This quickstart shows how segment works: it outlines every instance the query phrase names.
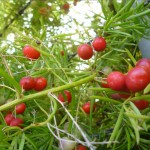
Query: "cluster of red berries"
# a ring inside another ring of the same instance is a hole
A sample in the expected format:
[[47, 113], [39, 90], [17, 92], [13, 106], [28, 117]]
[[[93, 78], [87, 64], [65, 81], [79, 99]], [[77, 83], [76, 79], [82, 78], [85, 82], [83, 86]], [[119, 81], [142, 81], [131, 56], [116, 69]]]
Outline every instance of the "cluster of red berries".
[[[43, 77], [39, 77], [35, 78], [27, 76], [28, 77], [23, 77], [20, 81], [20, 86], [26, 91], [28, 91], [34, 89], [36, 91], [42, 91], [45, 87], [46, 89], [47, 83], [47, 79]], [[20, 118], [15, 117], [12, 113], [13, 112], [9, 113], [5, 116], [5, 121], [7, 125], [12, 126], [16, 126], [21, 127], [21, 123], [22, 125], [24, 121]], [[29, 59], [38, 59], [40, 57], [40, 53], [36, 50], [30, 46], [26, 46], [23, 48], [23, 52], [24, 56], [25, 56]], [[26, 104], [25, 103], [21, 103], [15, 106], [15, 110], [16, 114], [20, 114], [24, 113], [24, 112], [26, 108]]]
[[[22, 118], [18, 118], [14, 116], [12, 112], [9, 112], [5, 117], [5, 121], [8, 126], [16, 126], [21, 127], [21, 124], [25, 123], [24, 122]], [[15, 110], [16, 114], [20, 114], [24, 113], [24, 112], [26, 108], [26, 104], [25, 103], [21, 103], [15, 106]]]
[[15, 116], [11, 113], [7, 114], [5, 117], [5, 121], [7, 125], [12, 126], [16, 126], [21, 127], [21, 123], [22, 124], [25, 122], [20, 118], [15, 118]]
[[47, 84], [47, 79], [43, 77], [38, 77], [34, 78], [29, 76], [25, 77], [23, 77], [20, 81], [20, 86], [26, 91], [33, 90], [34, 89], [36, 91], [41, 91], [46, 88]]
[[[106, 46], [106, 42], [104, 38], [102, 37], [97, 37], [93, 40], [91, 45], [87, 44], [83, 44], [78, 47], [77, 49], [77, 53], [80, 58], [84, 60], [88, 60], [88, 59], [92, 58], [93, 54], [93, 49], [97, 52], [101, 52], [105, 50]], [[96, 106], [95, 102], [92, 108], [91, 105], [91, 103], [89, 102], [87, 102], [82, 105], [82, 109], [85, 113], [89, 114], [91, 109], [93, 110], [91, 111], [94, 111], [96, 107]]]
[[[22, 88], [26, 91], [28, 91], [34, 89], [36, 91], [42, 91], [45, 87], [46, 89], [47, 83], [47, 79], [43, 77], [39, 77], [35, 78], [27, 76], [28, 77], [24, 77], [20, 80], [20, 84]], [[33, 48], [34, 47], [29, 46], [25, 46], [23, 49], [23, 53], [26, 58], [27, 56], [27, 58], [32, 60], [37, 59], [40, 57], [40, 52]]]
[[[67, 90], [65, 90], [61, 93], [59, 93], [58, 97], [57, 97], [59, 101], [65, 103], [63, 102], [67, 102], [69, 104], [71, 102], [72, 98], [71, 92]], [[91, 103], [89, 101], [87, 102], [82, 105], [82, 109], [85, 113], [89, 114], [91, 109], [92, 109], [93, 112], [96, 108], [96, 104], [94, 103], [93, 107], [91, 107]]]
[[92, 42], [92, 46], [91, 46], [88, 44], [84, 44], [80, 45], [77, 49], [77, 53], [80, 58], [84, 60], [88, 60], [88, 59], [92, 58], [93, 54], [93, 49], [98, 52], [103, 52], [101, 51], [105, 50], [106, 46], [106, 42], [104, 38], [102, 37], [96, 37]]
[[[141, 58], [136, 64], [135, 67], [130, 70], [125, 74], [121, 73], [123, 72], [115, 71], [111, 72], [107, 77], [105, 86], [104, 84], [101, 85], [110, 88], [113, 90], [117, 91], [121, 91], [129, 93], [125, 96], [129, 97], [131, 93], [134, 94], [134, 93], [143, 91], [148, 85], [150, 82], [150, 59], [145, 58]], [[145, 100], [137, 100], [132, 102], [137, 106], [138, 109], [142, 110], [148, 107], [149, 106], [149, 102]], [[120, 98], [124, 97], [125, 94], [120, 94]]]
[[[57, 97], [59, 101], [65, 103], [63, 102], [67, 102], [69, 104], [71, 102], [72, 98], [71, 92], [67, 90], [62, 91], [64, 92], [58, 94], [58, 97]], [[87, 102], [82, 105], [82, 109], [85, 113], [89, 114], [91, 109], [93, 110], [91, 111], [95, 111], [96, 107], [96, 104], [94, 103], [92, 108], [91, 105], [92, 107], [91, 102], [87, 101], [89, 102]]]

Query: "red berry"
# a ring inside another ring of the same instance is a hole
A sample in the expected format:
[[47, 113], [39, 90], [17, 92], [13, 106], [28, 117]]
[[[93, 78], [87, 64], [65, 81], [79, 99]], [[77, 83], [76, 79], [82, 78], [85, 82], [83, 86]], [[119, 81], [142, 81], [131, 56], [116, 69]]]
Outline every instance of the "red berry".
[[149, 102], [144, 100], [134, 100], [136, 101], [132, 101], [136, 107], [140, 110], [142, 110], [148, 107], [149, 107]]
[[6, 118], [4, 118], [7, 125], [11, 125], [10, 124], [13, 119], [15, 119], [15, 118], [12, 113], [8, 113], [5, 117]]
[[107, 82], [110, 88], [114, 90], [119, 91], [124, 90], [126, 86], [125, 83], [125, 75], [122, 73], [117, 71], [113, 71], [115, 72], [112, 72], [108, 75], [107, 80]]
[[72, 99], [72, 96], [70, 91], [66, 90], [62, 93], [64, 94], [60, 93], [58, 96], [58, 99], [62, 102], [68, 101], [68, 103], [70, 103]]
[[94, 50], [99, 52], [104, 50], [106, 47], [106, 42], [104, 38], [102, 37], [97, 37], [93, 40], [92, 45], [94, 49]]
[[38, 10], [41, 15], [48, 15], [48, 9], [44, 7], [43, 7]]
[[[130, 90], [126, 88], [124, 89], [123, 90], [118, 92], [119, 93], [114, 93], [110, 95], [111, 97], [112, 98], [118, 100], [124, 98], [122, 99], [126, 99], [130, 97], [131, 95], [130, 91], [128, 91]], [[120, 93], [123, 92], [125, 93]]]
[[63, 10], [68, 11], [70, 7], [69, 3], [65, 3], [62, 7], [62, 9], [65, 9]]
[[39, 91], [41, 91], [46, 88], [47, 84], [47, 79], [43, 77], [37, 77], [39, 78], [35, 78], [35, 83], [34, 90]]
[[91, 108], [91, 103], [90, 102], [86, 102], [86, 103], [82, 105], [82, 109], [83, 109], [85, 113], [89, 114], [90, 113], [90, 109], [92, 109], [93, 112], [96, 108], [96, 104], [93, 104], [93, 108]]
[[143, 58], [139, 60], [136, 64], [136, 66], [142, 66], [146, 68], [148, 68], [146, 69], [150, 71], [150, 59], [146, 58]]
[[16, 104], [15, 110], [17, 114], [21, 114], [24, 113], [24, 112], [26, 108], [26, 104], [25, 103], [21, 103], [17, 105]]
[[62, 51], [60, 52], [63, 57], [64, 55], [64, 51]]
[[40, 52], [39, 52], [35, 49], [30, 46], [26, 46], [23, 48], [23, 52], [24, 56], [30, 59], [38, 59], [40, 56]]
[[102, 78], [101, 85], [103, 88], [109, 88], [109, 86], [107, 82], [107, 79], [105, 77], [103, 80]]
[[132, 69], [127, 73], [126, 78], [126, 85], [129, 90], [133, 92], [137, 92], [143, 90], [150, 82], [150, 77], [149, 70], [146, 69], [142, 67], [138, 66], [139, 67], [136, 67]]
[[24, 123], [24, 121], [20, 118], [15, 118], [11, 121], [10, 126], [15, 126], [22, 127], [20, 125]]
[[78, 145], [77, 148], [77, 150], [87, 150], [87, 147], [86, 147], [82, 145]]
[[121, 97], [119, 93], [114, 93], [110, 95], [111, 98], [117, 100], [121, 99]]
[[130, 90], [126, 87], [126, 88], [119, 92], [126, 92], [124, 93], [119, 93], [120, 97], [126, 99], [130, 97], [131, 95], [131, 94]]
[[30, 90], [32, 90], [33, 89], [35, 85], [35, 81], [34, 78], [30, 77], [24, 77], [20, 80], [20, 84], [23, 89], [27, 91]]
[[79, 46], [77, 50], [77, 52], [80, 58], [84, 59], [82, 60], [87, 60], [91, 58], [93, 55], [93, 50], [91, 46], [87, 44], [83, 44]]

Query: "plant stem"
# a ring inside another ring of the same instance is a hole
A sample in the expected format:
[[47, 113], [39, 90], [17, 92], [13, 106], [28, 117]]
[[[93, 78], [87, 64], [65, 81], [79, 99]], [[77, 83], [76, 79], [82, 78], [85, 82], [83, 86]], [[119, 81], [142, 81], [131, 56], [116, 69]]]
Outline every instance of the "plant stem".
[[0, 111], [2, 111], [16, 105], [20, 103], [25, 102], [32, 99], [42, 97], [40, 96], [44, 96], [48, 94], [49, 92], [54, 93], [67, 89], [75, 87], [85, 83], [93, 80], [95, 76], [95, 75], [96, 74], [92, 75], [83, 79], [79, 80], [75, 82], [69, 83], [65, 85], [64, 85], [54, 88], [46, 90], [33, 94], [22, 97], [24, 98], [17, 99], [11, 102], [4, 105], [0, 106]]
[[[95, 150], [95, 146], [93, 146], [86, 136], [86, 135], [77, 123], [74, 119], [73, 117], [66, 108], [62, 102], [60, 102], [61, 105], [72, 121], [76, 127], [80, 132], [84, 140], [86, 141], [87, 145], [90, 149], [91, 150]], [[55, 98], [59, 103], [59, 101], [55, 95], [50, 95], [54, 97], [52, 98]]]

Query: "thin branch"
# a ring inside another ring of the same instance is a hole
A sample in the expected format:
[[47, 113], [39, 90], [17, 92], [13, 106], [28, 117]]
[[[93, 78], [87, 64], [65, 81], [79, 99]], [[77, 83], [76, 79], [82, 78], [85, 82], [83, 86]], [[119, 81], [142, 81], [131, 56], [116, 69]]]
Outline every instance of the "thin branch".
[[[87, 143], [83, 141], [82, 141], [71, 134], [70, 134], [67, 132], [58, 128], [57, 127], [52, 125], [53, 124], [47, 123], [47, 125], [50, 131], [53, 135], [54, 137], [60, 141], [63, 140], [63, 139], [58, 136], [56, 136], [56, 135], [52, 130], [51, 128], [53, 128], [61, 132], [74, 139], [75, 140], [70, 140], [73, 142], [77, 142], [83, 145], [87, 146]], [[109, 141], [98, 142], [92, 141], [89, 143], [96, 145], [103, 144], [116, 143], [120, 143], [117, 141], [112, 141], [111, 142]]]
[[[73, 118], [69, 112], [65, 107], [63, 103], [58, 100], [57, 97], [49, 92], [48, 95], [49, 96], [51, 96], [60, 103], [73, 122], [78, 129], [82, 135], [85, 141], [86, 142], [79, 140], [81, 139], [76, 138], [75, 136], [70, 134], [67, 132], [63, 130], [59, 129], [56, 123], [56, 121], [54, 125], [50, 124], [52, 123], [47, 123], [47, 126], [50, 131], [55, 138], [60, 141], [63, 141], [76, 143], [76, 142], [89, 147], [90, 149], [91, 150], [95, 150], [95, 146], [93, 145], [104, 144], [118, 143], [118, 141], [107, 141], [109, 142], [105, 141], [101, 142], [89, 141], [86, 137], [86, 136], [75, 120]], [[74, 139], [75, 140], [70, 140], [64, 139], [60, 137], [60, 134], [57, 136], [53, 131], [51, 128], [56, 129], [57, 133], [61, 132], [66, 134], [68, 136]]]
[[[54, 118], [54, 123], [57, 128], [56, 127], [57, 137], [60, 138], [60, 135], [57, 124], [56, 117], [54, 116], [53, 120]], [[51, 106], [50, 111], [54, 111], [52, 110], [54, 109], [52, 101], [49, 102], [51, 102]], [[63, 147], [61, 141], [60, 142], [60, 148], [63, 149]], [[48, 122], [47, 124], [49, 124]]]
[[26, 5], [21, 8], [16, 14], [9, 22], [3, 29], [1, 33], [0, 32], [0, 37], [2, 37], [5, 30], [6, 31], [9, 27], [18, 17], [22, 15], [27, 8], [31, 3], [31, 1], [29, 1]]
[[80, 127], [75, 121], [74, 119], [69, 112], [65, 107], [63, 103], [58, 100], [57, 97], [49, 92], [48, 95], [52, 96], [52, 97], [58, 101], [62, 106], [63, 108], [66, 112], [70, 118], [73, 122], [74, 124], [80, 132], [82, 136], [86, 142], [88, 147], [92, 150], [95, 150], [95, 148], [88, 139], [83, 131]]

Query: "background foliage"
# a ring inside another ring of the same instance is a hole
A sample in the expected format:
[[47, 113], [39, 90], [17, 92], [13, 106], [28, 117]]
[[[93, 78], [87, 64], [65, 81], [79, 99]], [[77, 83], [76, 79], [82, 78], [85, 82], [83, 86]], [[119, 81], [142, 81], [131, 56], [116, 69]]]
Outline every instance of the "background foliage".
[[[67, 136], [71, 139], [86, 146], [90, 149], [115, 149], [128, 150], [132, 149], [141, 150], [148, 150], [150, 146], [149, 137], [150, 139], [150, 126], [149, 113], [150, 107], [141, 112], [128, 100], [113, 100], [109, 95], [115, 92], [113, 90], [101, 88], [100, 81], [107, 76], [107, 67], [112, 70], [117, 70], [125, 73], [135, 65], [136, 61], [142, 57], [137, 45], [142, 36], [148, 34], [147, 30], [150, 26], [149, 20], [150, 14], [149, 5], [145, 5], [145, 2], [139, 3], [135, 0], [121, 1], [97, 0], [97, 9], [102, 10], [98, 13], [91, 9], [85, 16], [85, 20], [89, 20], [90, 24], [76, 18], [68, 13], [72, 10], [77, 11], [79, 6], [87, 6], [91, 8], [93, 1], [87, 0], [83, 1], [71, 0], [66, 1], [58, 0], [33, 0], [29, 1], [19, 0], [1, 0], [0, 7], [0, 78], [0, 102], [2, 106], [0, 108], [0, 117], [1, 121], [0, 128], [0, 149], [18, 150], [46, 150], [59, 149], [59, 139]], [[104, 36], [107, 42], [107, 47], [105, 51], [101, 53], [95, 53], [91, 60], [85, 61], [81, 60], [76, 54], [77, 46], [83, 43], [91, 43], [94, 36]], [[48, 79], [48, 84], [47, 89], [41, 92], [29, 91], [23, 93], [19, 84], [20, 79], [25, 76], [30, 76], [34, 77], [43, 76]], [[26, 102], [27, 108], [23, 115], [18, 115], [25, 121], [23, 129], [15, 127], [8, 127], [3, 119], [9, 110], [13, 111], [13, 106], [21, 102]], [[73, 99], [71, 104], [64, 107], [55, 100], [54, 96], [64, 89], [70, 89]], [[23, 56], [22, 49], [26, 44], [36, 48], [41, 54], [41, 58], [35, 61], [30, 61]], [[97, 106], [96, 110], [88, 115], [84, 113], [80, 106], [87, 101], [96, 102]], [[145, 95], [148, 101], [150, 96], [139, 92], [133, 99], [143, 98]], [[67, 11], [62, 6], [68, 2], [70, 7]], [[64, 127], [69, 124], [67, 128], [67, 135]], [[64, 51], [64, 56], [61, 55], [61, 51]], [[52, 96], [47, 92], [53, 92]]]

